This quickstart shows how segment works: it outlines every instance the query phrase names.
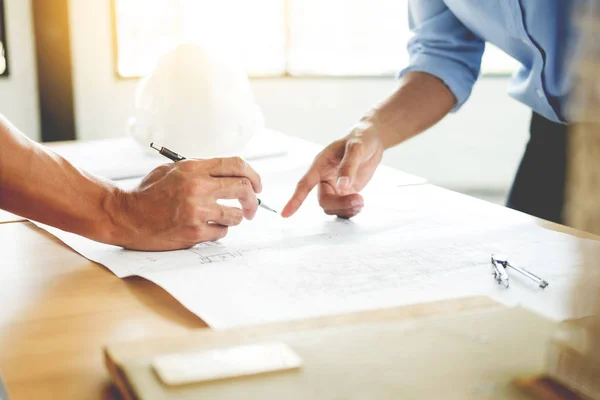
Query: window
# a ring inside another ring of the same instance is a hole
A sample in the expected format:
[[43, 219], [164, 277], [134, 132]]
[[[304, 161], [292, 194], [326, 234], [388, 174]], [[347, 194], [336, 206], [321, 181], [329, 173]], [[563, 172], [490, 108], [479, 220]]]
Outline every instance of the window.
[[[391, 76], [408, 63], [406, 43], [410, 37], [406, 1], [399, 0], [130, 0], [114, 0], [117, 72], [119, 76], [128, 78], [146, 75], [153, 67], [158, 55], [179, 42], [198, 41], [227, 48], [241, 59], [250, 76]], [[498, 49], [488, 46], [483, 64], [483, 73], [505, 74], [513, 71], [516, 63]]]
[[9, 72], [8, 67], [8, 59], [6, 45], [5, 23], [4, 12], [4, 1], [0, 0], [0, 76], [8, 76]]

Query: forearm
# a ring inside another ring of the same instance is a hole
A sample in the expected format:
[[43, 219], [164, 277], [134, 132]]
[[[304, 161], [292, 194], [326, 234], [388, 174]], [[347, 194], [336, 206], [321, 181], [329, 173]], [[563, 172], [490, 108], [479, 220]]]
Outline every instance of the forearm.
[[452, 110], [456, 103], [456, 99], [448, 87], [435, 76], [420, 72], [411, 72], [402, 78], [399, 88], [388, 98], [377, 105], [363, 117], [361, 122], [375, 130], [382, 141], [384, 148], [390, 148], [422, 132], [437, 123]]
[[7, 210], [25, 217], [100, 241], [115, 244], [115, 225], [112, 217], [117, 191], [116, 187], [110, 182], [99, 179], [77, 169], [61, 157], [25, 137], [12, 126], [4, 117], [0, 116], [0, 208]]

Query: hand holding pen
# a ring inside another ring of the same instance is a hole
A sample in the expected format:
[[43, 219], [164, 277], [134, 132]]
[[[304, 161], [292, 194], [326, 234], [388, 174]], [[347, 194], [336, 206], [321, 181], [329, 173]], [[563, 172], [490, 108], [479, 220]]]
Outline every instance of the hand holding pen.
[[[137, 186], [131, 189], [122, 189], [109, 183], [105, 184], [108, 195], [103, 205], [106, 211], [107, 228], [100, 232], [100, 241], [134, 250], [162, 251], [189, 248], [199, 243], [218, 240], [226, 236], [230, 227], [237, 226], [245, 219], [253, 219], [259, 207], [256, 194], [261, 192], [262, 186], [261, 178], [256, 171], [239, 157], [198, 160], [194, 159], [184, 160], [159, 166], [151, 171]], [[218, 203], [220, 199], [230, 199], [239, 201], [239, 206], [229, 206]]]
[[[150, 147], [158, 151], [160, 154], [174, 162], [184, 161], [186, 158], [175, 152], [165, 147], [156, 145], [151, 142]], [[257, 198], [258, 203], [259, 207], [272, 212], [277, 213], [274, 209], [265, 204], [261, 199]]]

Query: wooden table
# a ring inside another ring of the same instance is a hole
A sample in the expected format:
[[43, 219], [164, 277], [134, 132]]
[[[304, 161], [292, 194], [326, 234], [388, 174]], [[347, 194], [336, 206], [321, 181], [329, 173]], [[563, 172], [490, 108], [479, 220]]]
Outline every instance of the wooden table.
[[[188, 311], [159, 287], [145, 280], [134, 278], [121, 280], [104, 268], [85, 259], [48, 234], [27, 222], [14, 222], [0, 225], [1, 282], [0, 305], [0, 369], [13, 400], [28, 399], [87, 399], [112, 398], [112, 391], [102, 358], [102, 346], [110, 342], [156, 336], [180, 334], [206, 326], [200, 319]], [[561, 230], [573, 233], [568, 227]]]
[[[166, 292], [151, 282], [139, 278], [119, 279], [106, 269], [81, 257], [58, 240], [20, 217], [0, 210], [0, 365], [0, 374], [8, 387], [11, 400], [28, 399], [86, 399], [113, 398], [111, 385], [102, 358], [102, 347], [109, 342], [182, 333], [207, 326], [203, 321], [183, 307]], [[281, 165], [309, 163], [319, 150], [319, 146], [288, 136], [289, 151], [287, 156], [276, 158]], [[425, 183], [420, 178], [384, 167], [385, 172], [408, 184]], [[51, 143], [52, 148], [77, 146], [77, 143]]]
[[[121, 280], [104, 268], [85, 259], [48, 234], [28, 222], [14, 222], [0, 224], [0, 365], [0, 371], [6, 383], [12, 400], [31, 399], [86, 399], [113, 398], [114, 394], [102, 358], [102, 346], [111, 342], [185, 333], [206, 326], [200, 319], [188, 311], [162, 289], [146, 280], [134, 278]], [[549, 228], [591, 237], [557, 225], [544, 223]]]
[[83, 258], [49, 235], [29, 223], [7, 223], [0, 227], [1, 274], [0, 309], [0, 369], [12, 399], [90, 399], [107, 398], [111, 388], [102, 359], [102, 346], [110, 341], [181, 333], [206, 326], [199, 318], [189, 312], [159, 287], [143, 279], [120, 280], [107, 270]]

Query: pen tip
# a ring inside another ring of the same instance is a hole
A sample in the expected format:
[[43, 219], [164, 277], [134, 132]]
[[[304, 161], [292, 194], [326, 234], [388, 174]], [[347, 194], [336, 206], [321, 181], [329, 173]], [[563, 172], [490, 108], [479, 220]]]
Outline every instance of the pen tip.
[[161, 149], [161, 147], [160, 147], [154, 144], [156, 143], [152, 142], [150, 143], [150, 147], [158, 151], [162, 150]]
[[258, 201], [258, 206], [264, 209], [272, 212], [278, 214], [278, 212], [269, 206], [264, 203], [261, 199], [257, 199]]
[[275, 210], [267, 206], [263, 206], [263, 208], [264, 208], [268, 211], [270, 211], [277, 214], [279, 213]]

